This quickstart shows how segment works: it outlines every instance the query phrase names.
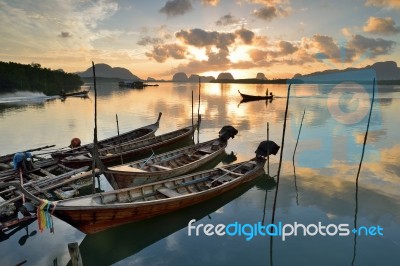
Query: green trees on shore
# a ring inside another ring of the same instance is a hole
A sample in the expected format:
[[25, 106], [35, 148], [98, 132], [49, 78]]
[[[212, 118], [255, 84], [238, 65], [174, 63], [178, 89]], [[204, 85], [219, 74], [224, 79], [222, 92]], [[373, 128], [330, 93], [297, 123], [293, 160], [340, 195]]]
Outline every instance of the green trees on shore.
[[42, 68], [40, 64], [34, 63], [27, 65], [11, 62], [8, 63], [4, 62], [0, 62], [0, 92], [29, 91], [42, 92], [47, 95], [58, 95], [62, 89], [66, 92], [75, 90], [80, 88], [83, 83], [80, 77], [76, 74], [66, 73], [62, 70], [52, 70], [48, 68]]

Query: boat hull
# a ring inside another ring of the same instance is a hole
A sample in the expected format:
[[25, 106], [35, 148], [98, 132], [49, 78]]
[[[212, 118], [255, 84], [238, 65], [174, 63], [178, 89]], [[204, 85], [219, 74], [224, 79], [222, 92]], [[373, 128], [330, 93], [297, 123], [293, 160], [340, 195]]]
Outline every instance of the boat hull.
[[[142, 156], [148, 155], [151, 151], [172, 145], [180, 141], [193, 137], [193, 133], [195, 128], [191, 126], [181, 130], [183, 131], [179, 134], [175, 135], [165, 138], [163, 137], [168, 134], [158, 136], [138, 141], [134, 141], [99, 150], [99, 156], [102, 163], [106, 165], [109, 165], [116, 162], [120, 162], [121, 158], [125, 160]], [[78, 157], [75, 156], [67, 157], [61, 160], [61, 163], [69, 167], [73, 168], [77, 168], [85, 166], [91, 166], [93, 158], [87, 153]]]
[[[159, 121], [161, 117], [162, 113], [159, 113], [158, 120], [153, 124], [149, 125], [136, 129], [130, 131], [119, 135], [104, 139], [99, 141], [98, 144], [99, 149], [111, 146], [118, 145], [128, 142], [133, 141], [137, 141], [142, 140], [148, 138], [154, 137], [155, 132], [159, 129]], [[52, 157], [59, 160], [63, 159], [69, 156], [74, 156], [82, 154], [87, 154], [88, 150], [93, 144], [87, 144], [82, 146], [70, 149], [66, 151], [55, 152], [51, 154]]]
[[[164, 160], [167, 164], [169, 162], [168, 157], [172, 157], [176, 156], [178, 160], [182, 157], [189, 153], [199, 151], [207, 150], [211, 151], [199, 159], [170, 170], [146, 171], [135, 171], [136, 169], [129, 171], [113, 170], [113, 168], [104, 170], [104, 174], [114, 189], [121, 189], [159, 181], [188, 173], [193, 171], [198, 168], [214, 161], [220, 161], [225, 153], [225, 149], [227, 145], [227, 142], [223, 142], [217, 139], [204, 143], [191, 146], [156, 156], [151, 162], [151, 163]], [[131, 163], [133, 165], [140, 165], [146, 163], [145, 160]], [[214, 144], [219, 145], [218, 149], [213, 151], [211, 147]], [[174, 159], [170, 160], [175, 163]], [[114, 167], [114, 169], [118, 169], [118, 167]]]
[[265, 173], [264, 168], [265, 161], [258, 163], [257, 167], [245, 175], [230, 182], [225, 183], [211, 189], [190, 195], [186, 195], [178, 197], [145, 202], [127, 203], [122, 203], [117, 205], [89, 206], [70, 207], [57, 205], [53, 214], [60, 219], [68, 223], [86, 234], [91, 234], [124, 224], [142, 220], [168, 213], [189, 207], [194, 205], [211, 199], [226, 192], [236, 188], [242, 184], [248, 182]]

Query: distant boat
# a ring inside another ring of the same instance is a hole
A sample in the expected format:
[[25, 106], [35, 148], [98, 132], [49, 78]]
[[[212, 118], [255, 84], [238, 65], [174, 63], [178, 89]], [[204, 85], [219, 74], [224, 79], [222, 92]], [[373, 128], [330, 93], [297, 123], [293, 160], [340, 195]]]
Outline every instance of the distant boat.
[[246, 101], [264, 100], [269, 100], [267, 99], [272, 100], [273, 98], [273, 96], [271, 92], [270, 95], [261, 96], [257, 96], [245, 94], [241, 93], [238, 89], [239, 94], [242, 96], [243, 100], [243, 102]]
[[90, 89], [86, 90], [77, 92], [66, 93], [63, 91], [60, 92], [60, 97], [64, 98], [67, 97], [71, 96], [80, 97], [88, 97], [88, 92], [89, 94]]
[[119, 81], [119, 87], [126, 87], [139, 89], [143, 89], [144, 87], [151, 86], [160, 86], [157, 84], [147, 84], [141, 81]]

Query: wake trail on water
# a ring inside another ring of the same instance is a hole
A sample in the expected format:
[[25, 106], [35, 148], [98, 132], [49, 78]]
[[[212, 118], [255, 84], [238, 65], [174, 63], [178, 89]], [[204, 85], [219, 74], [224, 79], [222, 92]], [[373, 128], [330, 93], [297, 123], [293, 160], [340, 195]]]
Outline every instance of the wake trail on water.
[[30, 102], [41, 102], [53, 99], [59, 98], [59, 96], [48, 96], [41, 92], [20, 91], [17, 92], [1, 94], [0, 95], [0, 103], [9, 103]]

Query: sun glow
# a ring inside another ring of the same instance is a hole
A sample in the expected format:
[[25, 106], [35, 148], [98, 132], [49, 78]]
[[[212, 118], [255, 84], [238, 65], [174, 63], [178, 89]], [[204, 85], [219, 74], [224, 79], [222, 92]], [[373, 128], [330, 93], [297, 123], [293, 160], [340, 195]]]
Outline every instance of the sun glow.
[[195, 47], [189, 46], [188, 49], [189, 53], [197, 60], [200, 61], [204, 61], [208, 60], [208, 56], [206, 54], [205, 48], [200, 49]]
[[242, 61], [251, 61], [251, 59], [249, 55], [248, 54], [248, 47], [244, 46], [240, 46], [238, 47], [230, 53], [229, 58], [233, 63], [236, 63]]

